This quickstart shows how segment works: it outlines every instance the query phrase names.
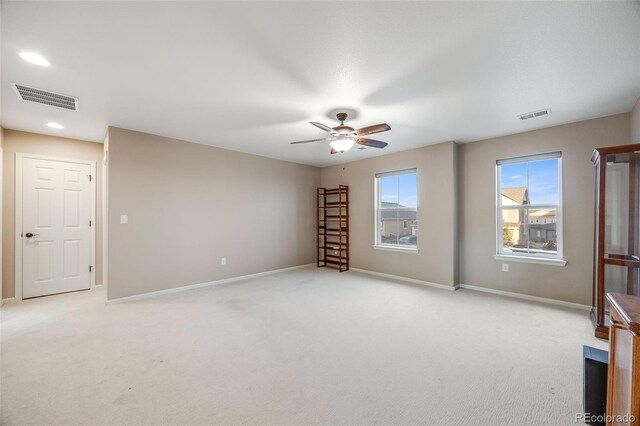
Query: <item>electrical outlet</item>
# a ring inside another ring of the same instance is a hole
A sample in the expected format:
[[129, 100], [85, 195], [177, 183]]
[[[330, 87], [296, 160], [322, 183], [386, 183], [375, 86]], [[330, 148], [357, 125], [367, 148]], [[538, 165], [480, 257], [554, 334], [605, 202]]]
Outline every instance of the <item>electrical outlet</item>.
[[127, 224], [128, 222], [128, 215], [120, 215], [120, 223], [123, 224]]
[[502, 272], [509, 272], [509, 264], [507, 263], [503, 263], [502, 266]]
[[222, 265], [226, 265], [226, 257], [222, 257], [220, 261], [221, 266]]

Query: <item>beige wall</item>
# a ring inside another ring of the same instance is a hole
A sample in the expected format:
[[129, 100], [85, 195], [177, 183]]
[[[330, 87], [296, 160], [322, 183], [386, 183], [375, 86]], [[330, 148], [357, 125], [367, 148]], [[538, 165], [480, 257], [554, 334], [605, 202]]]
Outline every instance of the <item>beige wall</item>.
[[[108, 188], [108, 300], [132, 295], [311, 263], [315, 261], [315, 189], [319, 182], [320, 170], [316, 168], [112, 127], [109, 131]], [[122, 214], [128, 214], [128, 225], [119, 224]], [[227, 266], [219, 264], [222, 257], [227, 257]]]
[[[108, 299], [315, 262], [315, 186], [333, 187], [340, 183], [351, 186], [351, 267], [450, 285], [461, 283], [585, 304], [591, 303], [593, 208], [593, 169], [589, 159], [594, 147], [639, 142], [640, 104], [628, 113], [461, 145], [449, 142], [321, 169], [110, 127], [111, 188], [109, 224], [111, 280]], [[564, 253], [569, 265], [560, 267], [511, 262], [508, 274], [500, 271], [501, 262], [493, 259], [495, 249], [495, 159], [558, 150], [563, 151], [564, 223]], [[13, 297], [14, 154], [18, 152], [93, 160], [97, 162], [97, 241], [96, 260], [97, 282], [102, 283], [102, 144], [3, 130], [0, 146], [4, 145], [3, 172], [3, 298]], [[413, 254], [374, 249], [373, 179], [376, 173], [417, 167], [419, 174], [419, 253]], [[119, 224], [120, 214], [129, 214], [129, 225]], [[227, 266], [220, 266], [220, 257], [227, 257]]]
[[[459, 155], [461, 213], [460, 218], [460, 283], [589, 305], [592, 297], [592, 278], [594, 211], [594, 171], [590, 158], [594, 148], [603, 146], [628, 144], [630, 140], [630, 115], [627, 113], [461, 145]], [[555, 151], [562, 150], [563, 182], [563, 219], [564, 255], [569, 264], [563, 267], [511, 262], [509, 273], [501, 272], [501, 261], [494, 260], [496, 241], [495, 208], [495, 161], [499, 159]]]
[[640, 97], [635, 105], [630, 114], [631, 115], [630, 119], [631, 135], [631, 143], [640, 144]]
[[[342, 184], [350, 185], [350, 258], [352, 268], [358, 268], [452, 286], [457, 283], [456, 194], [456, 168], [457, 144], [450, 142], [449, 142], [324, 168], [321, 174], [321, 186], [329, 188]], [[374, 248], [374, 181], [376, 173], [404, 170], [416, 168], [418, 172], [418, 253], [411, 253], [391, 251]]]
[[95, 161], [97, 167], [96, 198], [97, 202], [96, 211], [96, 284], [102, 284], [102, 153], [103, 149], [102, 144], [4, 129], [3, 182], [2, 194], [3, 200], [2, 235], [3, 298], [9, 298], [14, 297], [14, 252], [15, 194], [15, 156], [16, 152], [65, 158]]

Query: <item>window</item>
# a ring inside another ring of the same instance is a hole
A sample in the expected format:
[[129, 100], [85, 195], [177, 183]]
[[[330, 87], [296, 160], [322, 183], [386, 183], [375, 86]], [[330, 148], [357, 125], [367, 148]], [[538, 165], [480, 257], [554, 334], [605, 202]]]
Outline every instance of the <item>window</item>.
[[417, 213], [417, 173], [415, 169], [377, 174], [375, 180], [376, 199], [375, 204], [376, 223], [375, 236], [376, 246], [409, 249], [417, 249], [418, 228]]
[[497, 161], [497, 251], [499, 255], [506, 255], [539, 258], [562, 258], [562, 217], [561, 194], [561, 152], [552, 153]]

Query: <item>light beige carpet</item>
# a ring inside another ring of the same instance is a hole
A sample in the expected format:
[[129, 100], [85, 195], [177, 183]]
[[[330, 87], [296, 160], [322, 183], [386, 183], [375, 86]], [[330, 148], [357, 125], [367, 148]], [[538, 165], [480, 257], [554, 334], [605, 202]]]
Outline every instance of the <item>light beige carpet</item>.
[[1, 404], [3, 424], [446, 424], [491, 425], [574, 424], [575, 413], [581, 411], [582, 344], [606, 348], [605, 344], [593, 338], [587, 313], [464, 290], [453, 292], [386, 280], [351, 272], [345, 274], [309, 268], [227, 285], [201, 289], [120, 305], [104, 305], [104, 290], [55, 296], [4, 306], [2, 314]]

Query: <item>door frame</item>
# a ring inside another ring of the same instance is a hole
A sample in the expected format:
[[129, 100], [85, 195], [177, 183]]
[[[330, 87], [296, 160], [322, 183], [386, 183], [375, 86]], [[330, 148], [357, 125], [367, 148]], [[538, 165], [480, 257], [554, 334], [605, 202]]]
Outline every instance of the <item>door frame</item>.
[[91, 170], [90, 199], [90, 216], [92, 223], [90, 235], [90, 261], [93, 266], [90, 276], [90, 290], [94, 289], [96, 272], [95, 257], [96, 227], [96, 161], [65, 158], [16, 152], [15, 157], [15, 212], [14, 241], [14, 258], [15, 278], [14, 282], [15, 292], [15, 299], [19, 301], [23, 299], [23, 288], [22, 271], [23, 261], [22, 226], [23, 194], [23, 162], [24, 158], [64, 162], [81, 164], [90, 166]]

